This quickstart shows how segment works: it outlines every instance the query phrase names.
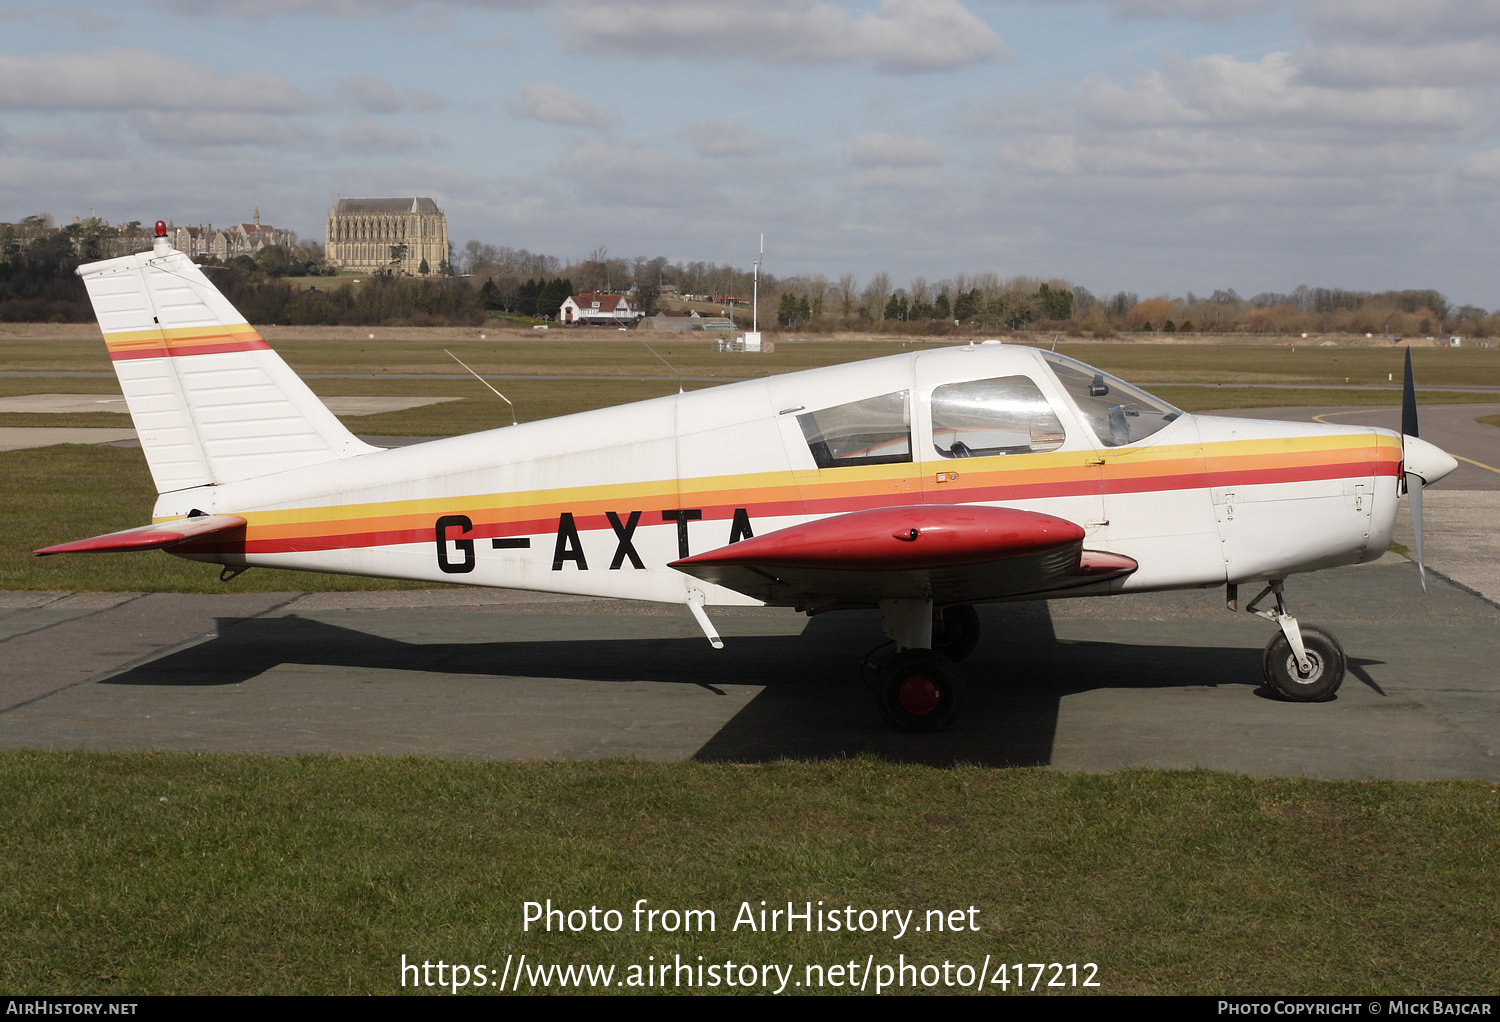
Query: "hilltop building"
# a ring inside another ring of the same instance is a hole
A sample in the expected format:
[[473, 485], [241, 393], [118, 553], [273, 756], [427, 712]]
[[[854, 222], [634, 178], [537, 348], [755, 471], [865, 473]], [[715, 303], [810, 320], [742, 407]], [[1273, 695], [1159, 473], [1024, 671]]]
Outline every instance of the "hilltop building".
[[371, 273], [384, 271], [402, 275], [417, 275], [425, 261], [429, 273], [437, 275], [448, 260], [448, 239], [445, 216], [430, 197], [405, 198], [349, 198], [336, 200], [328, 217], [325, 258], [328, 265], [335, 268]]
[[296, 232], [262, 224], [257, 203], [254, 210], [251, 222], [235, 224], [227, 228], [215, 229], [211, 224], [194, 226], [169, 226], [173, 247], [193, 257], [212, 256], [225, 263], [239, 255], [255, 257], [267, 246], [276, 245], [291, 249], [297, 244]]

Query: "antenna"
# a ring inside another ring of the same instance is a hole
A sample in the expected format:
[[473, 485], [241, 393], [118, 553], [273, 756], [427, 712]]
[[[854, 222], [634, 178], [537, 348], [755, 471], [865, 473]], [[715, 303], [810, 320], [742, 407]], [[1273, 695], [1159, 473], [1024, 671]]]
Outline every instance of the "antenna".
[[763, 258], [764, 248], [764, 236], [763, 232], [760, 236], [760, 243], [759, 252], [754, 262], [752, 314], [752, 332], [758, 332], [758, 272]]
[[679, 394], [683, 393], [683, 384], [681, 375], [671, 364], [642, 339], [641, 343], [656, 357], [676, 375], [679, 385]]
[[469, 367], [450, 351], [443, 349], [451, 358], [499, 397], [509, 405], [512, 412], [513, 426], [518, 424], [513, 403], [495, 388], [479, 374]]

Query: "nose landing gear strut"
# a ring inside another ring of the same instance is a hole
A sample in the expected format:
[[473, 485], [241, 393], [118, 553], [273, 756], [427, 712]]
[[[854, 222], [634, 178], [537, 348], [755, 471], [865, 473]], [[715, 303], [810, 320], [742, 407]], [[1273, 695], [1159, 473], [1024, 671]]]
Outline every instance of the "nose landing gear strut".
[[[1322, 701], [1331, 699], [1343, 681], [1347, 663], [1345, 652], [1331, 633], [1317, 626], [1301, 624], [1287, 612], [1282, 580], [1272, 580], [1246, 607], [1247, 611], [1277, 624], [1281, 630], [1267, 643], [1262, 664], [1265, 681], [1286, 700], [1302, 702]], [[1275, 609], [1259, 609], [1258, 604], [1274, 593]], [[1232, 610], [1236, 602], [1236, 586], [1230, 584], [1228, 602]]]

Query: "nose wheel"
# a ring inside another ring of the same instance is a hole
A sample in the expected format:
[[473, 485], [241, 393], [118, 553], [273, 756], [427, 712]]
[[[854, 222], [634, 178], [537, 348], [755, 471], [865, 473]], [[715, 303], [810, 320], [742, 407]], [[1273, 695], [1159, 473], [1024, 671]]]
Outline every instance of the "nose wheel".
[[1263, 672], [1266, 682], [1286, 700], [1301, 702], [1323, 701], [1332, 697], [1341, 684], [1346, 670], [1346, 655], [1335, 637], [1317, 626], [1303, 625], [1300, 630], [1307, 667], [1306, 672], [1302, 669], [1287, 637], [1281, 633], [1274, 635], [1266, 647], [1263, 658]]
[[[1266, 645], [1262, 664], [1264, 680], [1283, 698], [1297, 702], [1315, 702], [1331, 699], [1340, 686], [1346, 673], [1347, 657], [1337, 639], [1329, 632], [1317, 626], [1301, 624], [1287, 612], [1282, 580], [1274, 580], [1245, 608], [1249, 612], [1275, 622], [1281, 629]], [[1276, 609], [1256, 609], [1263, 599], [1274, 593]]]

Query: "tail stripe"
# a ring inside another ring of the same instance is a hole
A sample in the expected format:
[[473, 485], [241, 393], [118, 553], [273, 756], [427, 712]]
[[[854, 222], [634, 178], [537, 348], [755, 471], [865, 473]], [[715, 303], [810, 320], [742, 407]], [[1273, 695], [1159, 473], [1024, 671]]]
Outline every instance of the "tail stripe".
[[158, 358], [227, 352], [270, 349], [268, 345], [249, 324], [228, 324], [210, 329], [196, 328], [130, 331], [106, 335], [106, 345], [113, 361], [143, 358]]

